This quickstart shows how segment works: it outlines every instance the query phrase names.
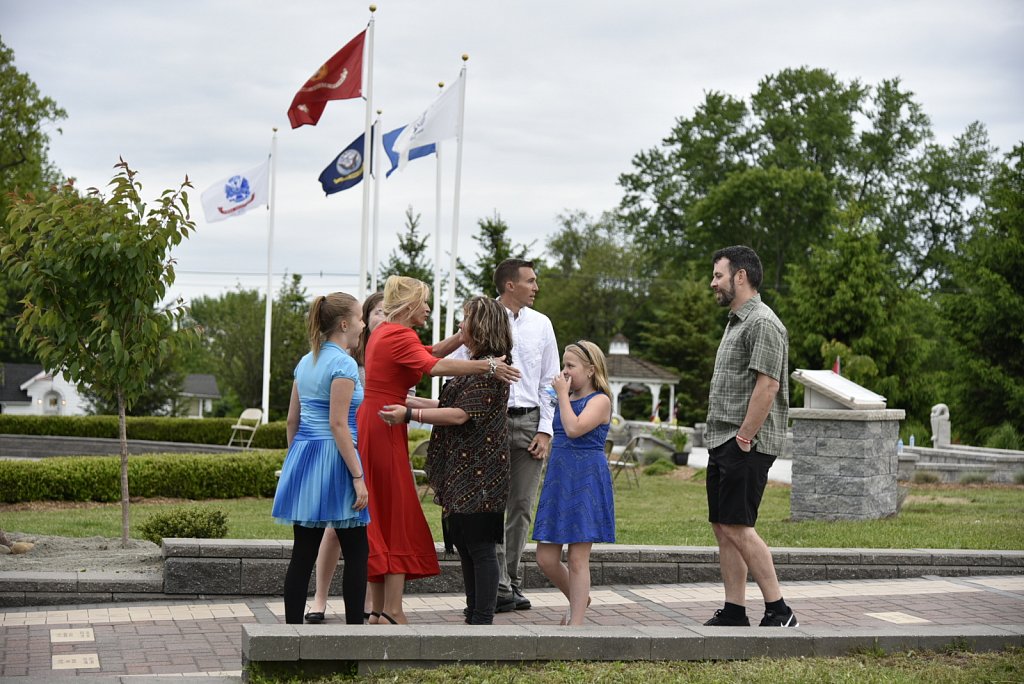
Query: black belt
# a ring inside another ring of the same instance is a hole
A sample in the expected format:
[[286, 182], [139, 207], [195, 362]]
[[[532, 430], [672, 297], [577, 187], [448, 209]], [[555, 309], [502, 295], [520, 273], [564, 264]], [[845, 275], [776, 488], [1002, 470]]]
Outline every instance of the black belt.
[[538, 407], [535, 406], [531, 407], [509, 407], [507, 410], [507, 414], [511, 416], [522, 416], [538, 410]]

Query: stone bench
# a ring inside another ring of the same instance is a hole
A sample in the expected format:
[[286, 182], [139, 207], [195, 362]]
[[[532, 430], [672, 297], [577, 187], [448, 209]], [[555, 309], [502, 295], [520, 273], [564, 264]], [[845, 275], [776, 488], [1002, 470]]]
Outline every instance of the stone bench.
[[479, 663], [506, 665], [553, 661], [675, 661], [740, 660], [761, 657], [834, 657], [857, 651], [938, 651], [953, 647], [985, 652], [1024, 646], [1024, 626], [1004, 625], [922, 626], [836, 629], [817, 627], [770, 630], [751, 628], [641, 626], [637, 627], [582, 626], [569, 628], [544, 625], [498, 625], [485, 627], [461, 625], [408, 625], [379, 627], [335, 625], [281, 625], [242, 624], [242, 667], [254, 666], [276, 677], [344, 672], [360, 675], [388, 669]]

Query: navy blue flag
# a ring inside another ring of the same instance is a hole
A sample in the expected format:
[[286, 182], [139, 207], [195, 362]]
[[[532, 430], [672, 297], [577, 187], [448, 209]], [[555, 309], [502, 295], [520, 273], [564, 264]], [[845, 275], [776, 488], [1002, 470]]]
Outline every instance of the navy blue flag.
[[325, 193], [329, 195], [348, 189], [360, 183], [363, 178], [364, 158], [364, 133], [360, 135], [335, 158], [320, 174], [319, 180]]
[[[391, 168], [386, 172], [386, 177], [389, 177], [393, 171], [397, 170], [399, 163], [399, 153], [393, 149], [395, 142], [406, 126], [403, 126], [387, 133], [383, 134], [383, 143], [385, 151], [391, 163]], [[422, 157], [436, 153], [436, 145], [432, 143], [427, 145], [409, 149], [409, 161]]]

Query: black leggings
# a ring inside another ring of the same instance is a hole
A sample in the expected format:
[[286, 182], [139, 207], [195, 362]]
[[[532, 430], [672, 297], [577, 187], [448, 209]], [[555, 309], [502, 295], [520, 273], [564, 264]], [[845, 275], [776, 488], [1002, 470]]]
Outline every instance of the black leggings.
[[[284, 591], [285, 615], [287, 624], [303, 624], [309, 583], [315, 564], [323, 534], [325, 528], [313, 528], [293, 525], [294, 542], [291, 559], [285, 576]], [[340, 543], [344, 560], [342, 588], [347, 624], [363, 624], [363, 616], [367, 576], [368, 542], [365, 527], [335, 528]]]
[[499, 580], [499, 568], [496, 552], [496, 544], [491, 541], [465, 543], [456, 542], [455, 546], [459, 553], [463, 574], [469, 613], [466, 622], [470, 624], [488, 625], [493, 623]]

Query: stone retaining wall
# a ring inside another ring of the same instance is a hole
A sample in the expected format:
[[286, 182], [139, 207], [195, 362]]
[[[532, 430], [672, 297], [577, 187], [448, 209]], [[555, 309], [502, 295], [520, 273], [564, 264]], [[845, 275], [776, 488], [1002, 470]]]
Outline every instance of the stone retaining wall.
[[[0, 607], [77, 604], [128, 601], [160, 597], [170, 599], [240, 596], [280, 595], [293, 543], [285, 540], [230, 540], [164, 539], [164, 574], [0, 572]], [[783, 581], [908, 578], [925, 576], [1024, 575], [1024, 551], [974, 551], [970, 550], [775, 548], [772, 552], [779, 578]], [[670, 584], [720, 581], [717, 548], [709, 547], [595, 545], [591, 557], [592, 585]], [[461, 568], [455, 555], [444, 554], [442, 545], [437, 546], [442, 575], [408, 582], [406, 593], [457, 593], [463, 590]], [[525, 552], [525, 588], [551, 587], [537, 567], [532, 543]], [[330, 593], [340, 595], [341, 572], [337, 572]]]
[[1020, 451], [990, 449], [959, 445], [949, 445], [942, 447], [905, 447], [903, 453], [899, 455], [899, 478], [906, 481], [912, 480], [915, 472], [922, 471], [934, 473], [944, 482], [952, 483], [959, 482], [960, 478], [969, 475], [984, 475], [990, 482], [1003, 483], [1012, 483], [1019, 474], [1024, 472], [1024, 452]]

